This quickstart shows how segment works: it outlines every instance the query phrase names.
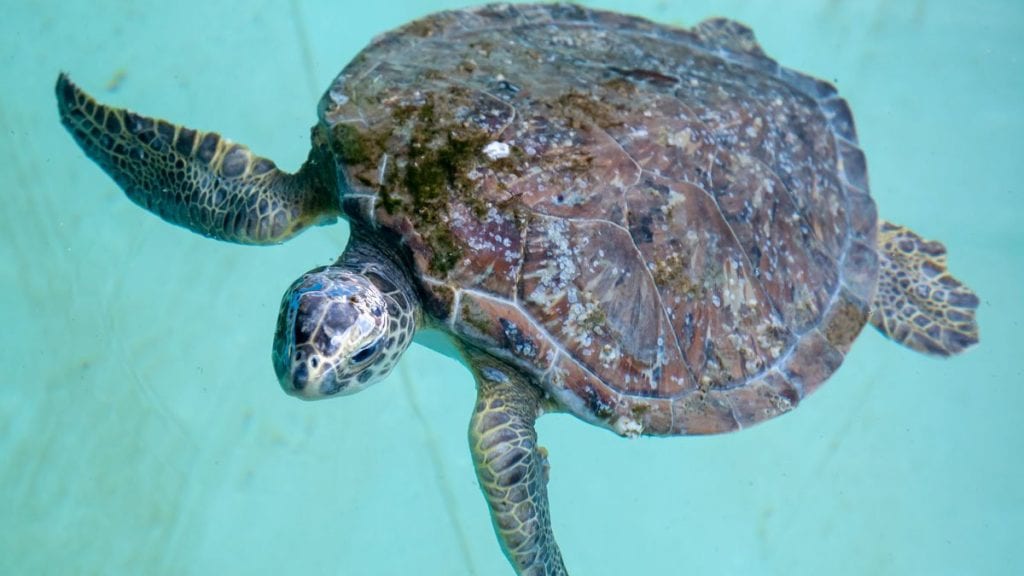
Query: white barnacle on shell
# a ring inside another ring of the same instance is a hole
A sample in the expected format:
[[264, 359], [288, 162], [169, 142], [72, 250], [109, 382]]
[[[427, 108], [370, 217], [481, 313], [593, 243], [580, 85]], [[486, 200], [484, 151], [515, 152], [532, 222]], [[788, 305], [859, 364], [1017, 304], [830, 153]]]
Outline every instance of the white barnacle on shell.
[[622, 416], [617, 419], [613, 426], [615, 432], [622, 436], [629, 438], [637, 438], [643, 431], [643, 425], [635, 419], [626, 416]]
[[483, 149], [483, 153], [488, 156], [489, 159], [493, 161], [509, 157], [510, 149], [509, 145], [503, 142], [493, 141], [485, 146]]
[[340, 81], [336, 81], [331, 87], [329, 91], [329, 95], [334, 104], [338, 106], [342, 106], [348, 103], [349, 99], [348, 95], [345, 92], [344, 82]]

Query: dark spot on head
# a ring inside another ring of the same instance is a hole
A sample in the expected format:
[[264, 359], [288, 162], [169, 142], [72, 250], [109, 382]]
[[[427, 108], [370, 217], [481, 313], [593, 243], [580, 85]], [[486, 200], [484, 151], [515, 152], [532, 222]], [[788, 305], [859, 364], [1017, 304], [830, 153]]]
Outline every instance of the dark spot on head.
[[[398, 289], [394, 284], [379, 274], [372, 272], [366, 272], [365, 277], [383, 293], [389, 293], [394, 292]], [[398, 297], [401, 295], [397, 294], [394, 296]]]
[[361, 363], [367, 360], [377, 351], [378, 347], [378, 343], [376, 342], [362, 349], [352, 356], [352, 363], [357, 364]]

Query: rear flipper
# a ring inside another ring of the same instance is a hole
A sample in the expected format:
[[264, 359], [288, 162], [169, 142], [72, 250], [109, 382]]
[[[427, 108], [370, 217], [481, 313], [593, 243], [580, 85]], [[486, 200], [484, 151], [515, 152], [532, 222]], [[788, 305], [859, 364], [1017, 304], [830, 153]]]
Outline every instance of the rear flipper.
[[56, 91], [61, 121], [84, 151], [118, 183], [132, 201], [168, 221], [209, 237], [244, 244], [270, 244], [284, 241], [310, 225], [334, 219], [338, 212], [329, 165], [317, 161], [315, 153], [298, 174], [282, 172], [269, 160], [254, 155], [245, 147], [231, 142], [215, 133], [203, 133], [100, 104], [61, 74], [57, 80]]
[[958, 353], [979, 341], [975, 312], [980, 301], [972, 291], [946, 271], [946, 248], [939, 242], [925, 240], [907, 228], [882, 221], [880, 225], [878, 235], [880, 266], [878, 290], [871, 309], [870, 322], [888, 337], [910, 348], [925, 353], [946, 356]]

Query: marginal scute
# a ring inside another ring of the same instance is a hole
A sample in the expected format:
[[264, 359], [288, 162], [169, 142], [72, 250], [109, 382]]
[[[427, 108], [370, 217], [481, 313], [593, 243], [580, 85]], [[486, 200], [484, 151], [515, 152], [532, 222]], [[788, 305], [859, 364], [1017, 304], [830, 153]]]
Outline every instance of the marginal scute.
[[537, 330], [529, 318], [517, 307], [504, 300], [484, 296], [476, 293], [463, 291], [460, 295], [454, 330], [460, 336], [482, 348], [490, 350], [501, 350], [505, 352], [505, 356], [525, 366], [545, 366], [550, 364], [554, 356], [554, 351], [547, 336]]
[[730, 60], [759, 71], [767, 73], [775, 73], [778, 68], [777, 63], [766, 55], [757, 41], [752, 29], [741, 23], [725, 18], [711, 18], [698, 24], [693, 30], [699, 39], [700, 43], [710, 48], [721, 50], [727, 53]]
[[776, 370], [772, 370], [753, 380], [745, 386], [728, 391], [728, 396], [736, 419], [741, 426], [749, 426], [785, 413], [797, 407], [801, 397], [800, 392], [786, 376]]
[[830, 98], [836, 95], [836, 88], [830, 83], [788, 68], [781, 68], [779, 72], [780, 78], [790, 85], [817, 100], [821, 100]]
[[845, 190], [848, 206], [847, 212], [850, 224], [850, 233], [852, 238], [870, 246], [875, 246], [877, 234], [877, 209], [874, 202], [867, 193], [858, 189], [846, 186]]
[[734, 414], [727, 393], [715, 391], [699, 391], [674, 400], [672, 407], [674, 420], [679, 429], [678, 433], [690, 435], [700, 435], [717, 434], [737, 430], [740, 426]]
[[673, 400], [669, 398], [639, 397], [624, 396], [621, 402], [624, 408], [620, 412], [627, 415], [630, 420], [636, 423], [642, 434], [655, 436], [678, 434], [679, 430], [673, 427]]
[[868, 180], [866, 162], [863, 152], [857, 146], [839, 139], [837, 143], [839, 150], [839, 154], [841, 161], [840, 167], [848, 183], [864, 191], [868, 191]]
[[843, 287], [836, 296], [834, 302], [821, 322], [822, 327], [820, 330], [831, 345], [844, 354], [848, 351], [853, 342], [867, 321], [870, 311], [868, 303], [854, 294], [848, 288]]
[[551, 367], [541, 378], [541, 383], [565, 406], [571, 409], [573, 413], [593, 423], [612, 428], [622, 407], [617, 394], [611, 390], [598, 378], [584, 369], [579, 363], [563, 354], [559, 354]]
[[792, 353], [782, 368], [783, 373], [800, 389], [801, 397], [806, 397], [812, 393], [839, 367], [843, 359], [843, 354], [833, 346], [821, 332], [815, 329], [801, 337]]
[[855, 125], [852, 114], [848, 105], [844, 99], [837, 97], [833, 97], [819, 102], [819, 106], [826, 117], [834, 133], [838, 136], [852, 143], [858, 143]]
[[874, 246], [861, 241], [853, 241], [848, 247], [842, 267], [843, 281], [855, 297], [866, 302], [872, 302], [877, 284], [879, 269], [879, 261], [877, 252]]

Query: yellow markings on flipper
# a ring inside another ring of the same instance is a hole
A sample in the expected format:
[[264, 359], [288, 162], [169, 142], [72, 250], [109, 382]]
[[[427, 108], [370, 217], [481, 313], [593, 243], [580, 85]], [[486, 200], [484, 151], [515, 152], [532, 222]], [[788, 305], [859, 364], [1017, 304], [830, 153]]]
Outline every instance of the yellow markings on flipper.
[[941, 243], [924, 239], [909, 229], [883, 221], [880, 225], [878, 235], [878, 250], [880, 258], [879, 284], [870, 318], [871, 323], [888, 337], [910, 348], [924, 353], [945, 356], [958, 353], [978, 342], [979, 336], [975, 315], [979, 300], [971, 290], [947, 271], [946, 249]]

